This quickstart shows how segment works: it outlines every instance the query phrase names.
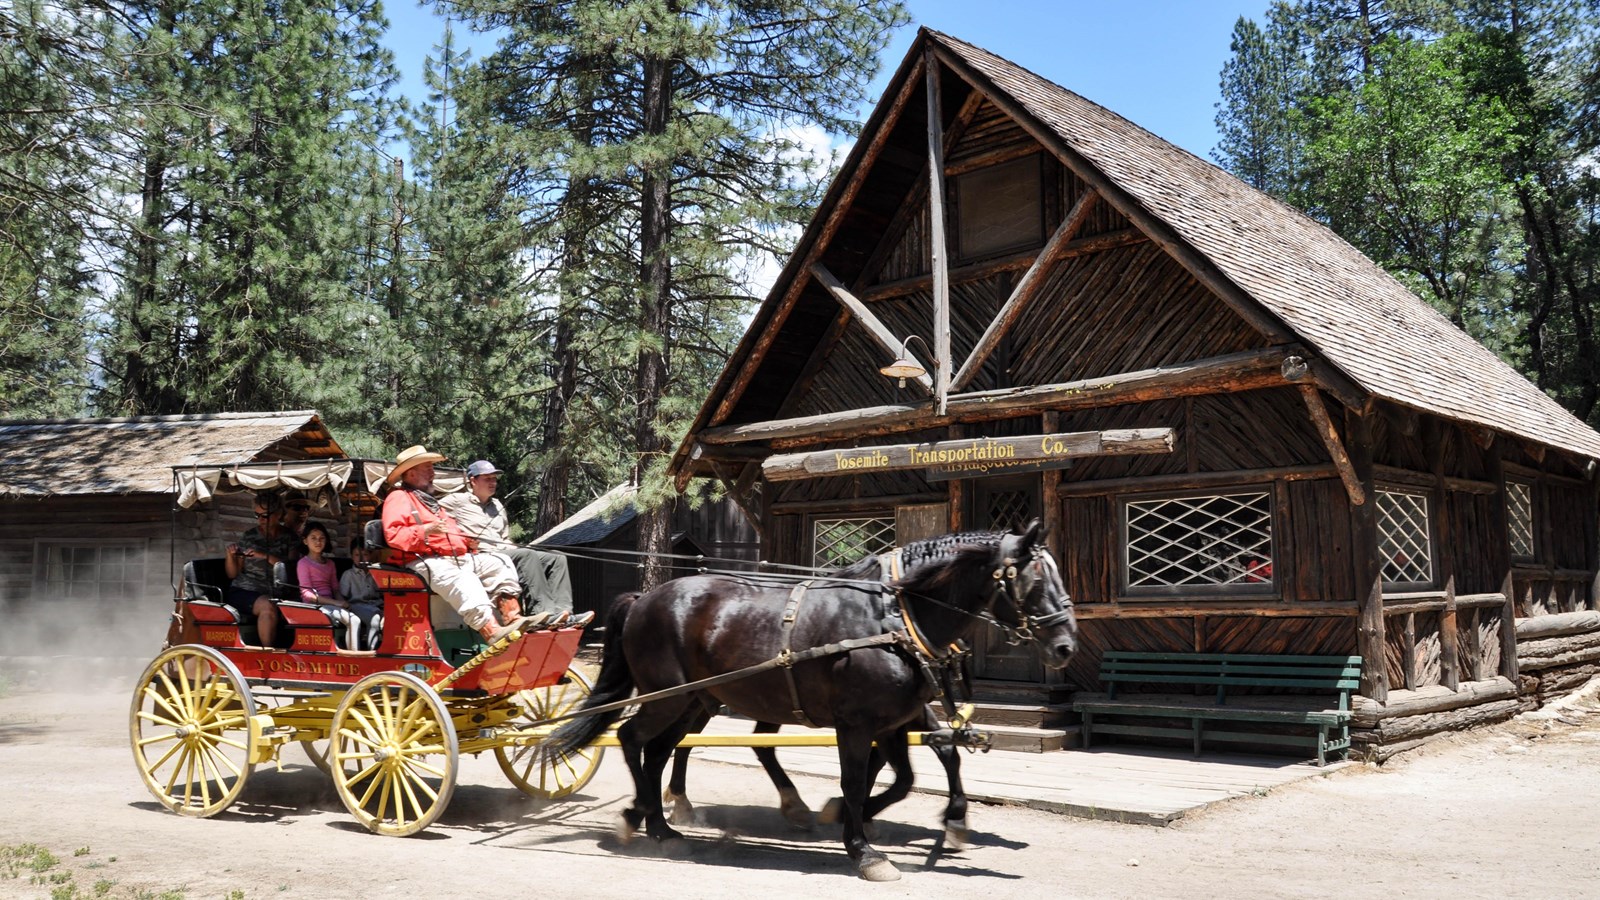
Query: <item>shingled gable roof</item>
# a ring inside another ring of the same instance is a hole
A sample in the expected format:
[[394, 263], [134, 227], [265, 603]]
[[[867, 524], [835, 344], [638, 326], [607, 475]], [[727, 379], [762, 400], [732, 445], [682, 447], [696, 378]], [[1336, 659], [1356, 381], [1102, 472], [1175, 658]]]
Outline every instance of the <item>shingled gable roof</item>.
[[994, 86], [1210, 261], [1222, 274], [1290, 327], [1300, 338], [1373, 395], [1447, 418], [1485, 426], [1588, 457], [1600, 457], [1600, 436], [1325, 226], [1106, 109], [981, 48], [930, 30], [926, 36]]
[[319, 444], [312, 455], [344, 455], [314, 410], [303, 411], [0, 422], [0, 496], [48, 496], [106, 494], [168, 493], [174, 489], [172, 467], [196, 463], [221, 464], [301, 457], [301, 452], [285, 453], [294, 437], [310, 438]]
[[823, 237], [826, 223], [876, 131], [887, 126], [886, 109], [929, 46], [991, 96], [1016, 109], [1036, 136], [1051, 137], [1199, 255], [1240, 292], [1365, 391], [1404, 406], [1487, 427], [1592, 458], [1600, 458], [1600, 436], [1326, 227], [1211, 164], [1145, 130], [1118, 115], [995, 54], [925, 27], [913, 44], [776, 283], [756, 315], [672, 463], [673, 472], [684, 466], [696, 432], [711, 425], [741, 369], [750, 365], [760, 335], [769, 328], [804, 259]]

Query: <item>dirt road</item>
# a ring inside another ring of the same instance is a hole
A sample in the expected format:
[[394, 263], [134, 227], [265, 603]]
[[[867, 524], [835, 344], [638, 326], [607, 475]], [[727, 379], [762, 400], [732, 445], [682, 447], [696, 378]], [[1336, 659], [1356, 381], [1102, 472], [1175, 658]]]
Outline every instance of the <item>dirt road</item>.
[[[177, 898], [476, 898], [767, 897], [782, 893], [835, 897], [1214, 897], [1600, 898], [1600, 705], [1592, 691], [1569, 706], [1424, 749], [1381, 768], [1357, 767], [1216, 807], [1166, 829], [1079, 820], [1017, 808], [977, 807], [972, 811], [975, 845], [956, 853], [938, 850], [940, 798], [918, 794], [888, 812], [878, 844], [905, 873], [896, 884], [867, 884], [853, 876], [833, 827], [795, 833], [775, 813], [771, 789], [758, 769], [703, 762], [691, 770], [691, 790], [703, 819], [682, 855], [664, 856], [648, 841], [618, 844], [611, 830], [632, 784], [614, 752], [579, 797], [547, 804], [524, 798], [508, 785], [491, 758], [465, 760], [455, 798], [440, 824], [416, 839], [392, 839], [367, 834], [352, 822], [322, 777], [291, 748], [281, 771], [259, 767], [240, 804], [213, 820], [182, 819], [161, 809], [143, 789], [127, 749], [127, 696], [115, 693], [76, 695], [14, 691], [0, 700], [0, 897], [91, 897]], [[832, 782], [800, 778], [801, 791], [815, 809], [836, 790]]]

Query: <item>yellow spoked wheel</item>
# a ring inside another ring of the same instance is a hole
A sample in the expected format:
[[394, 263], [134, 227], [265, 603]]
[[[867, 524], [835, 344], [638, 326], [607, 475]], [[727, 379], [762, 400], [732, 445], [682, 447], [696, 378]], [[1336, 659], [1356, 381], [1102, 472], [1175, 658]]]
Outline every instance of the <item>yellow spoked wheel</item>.
[[140, 677], [130, 712], [130, 735], [135, 762], [148, 789], [165, 807], [183, 816], [209, 817], [227, 808], [238, 797], [253, 769], [249, 719], [256, 714], [256, 705], [245, 679], [233, 663], [213, 649], [198, 645], [181, 645], [161, 652]]
[[417, 833], [436, 821], [448, 804], [457, 780], [459, 749], [457, 736], [450, 714], [439, 694], [419, 679], [402, 671], [374, 673], [358, 682], [344, 697], [335, 713], [331, 730], [331, 773], [339, 797], [354, 817], [367, 829], [384, 835], [405, 836]]
[[[516, 787], [528, 795], [543, 799], [556, 799], [575, 793], [592, 779], [600, 764], [604, 748], [597, 746], [584, 747], [570, 755], [552, 758], [540, 753], [537, 745], [494, 748], [495, 757], [503, 771]], [[592, 685], [588, 677], [576, 670], [569, 670], [560, 683], [550, 687], [519, 692], [514, 700], [522, 711], [517, 724], [524, 726], [570, 712], [577, 708], [590, 696]]]

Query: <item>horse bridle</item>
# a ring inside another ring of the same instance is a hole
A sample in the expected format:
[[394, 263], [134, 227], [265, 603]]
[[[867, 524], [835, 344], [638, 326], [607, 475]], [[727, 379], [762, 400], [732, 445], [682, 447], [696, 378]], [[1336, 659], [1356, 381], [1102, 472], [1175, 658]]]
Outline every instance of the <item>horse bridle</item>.
[[[1028, 613], [1019, 579], [1018, 560], [1005, 556], [993, 573], [995, 590], [986, 606], [987, 618], [1004, 632], [1009, 645], [1015, 646], [1027, 641], [1037, 641], [1035, 630], [1055, 626], [1071, 619], [1073, 615], [1070, 602], [1058, 611], [1041, 616], [1033, 616]], [[1009, 597], [1019, 621], [1013, 627], [992, 614], [994, 602], [1003, 596]], [[1033, 546], [1029, 551], [1030, 558], [1021, 571], [1036, 569], [1034, 584], [1044, 577], [1043, 547]]]

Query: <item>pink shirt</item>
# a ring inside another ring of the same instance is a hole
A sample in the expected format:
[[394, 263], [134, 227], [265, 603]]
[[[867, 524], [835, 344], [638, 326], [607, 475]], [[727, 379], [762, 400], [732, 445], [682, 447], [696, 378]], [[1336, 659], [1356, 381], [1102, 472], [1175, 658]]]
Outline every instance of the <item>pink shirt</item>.
[[305, 602], [316, 603], [318, 596], [341, 599], [338, 586], [336, 566], [331, 559], [319, 564], [309, 555], [298, 560], [297, 572], [302, 598]]

